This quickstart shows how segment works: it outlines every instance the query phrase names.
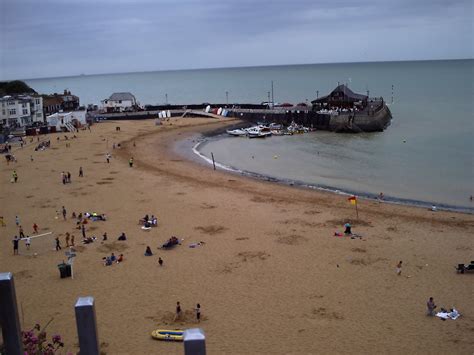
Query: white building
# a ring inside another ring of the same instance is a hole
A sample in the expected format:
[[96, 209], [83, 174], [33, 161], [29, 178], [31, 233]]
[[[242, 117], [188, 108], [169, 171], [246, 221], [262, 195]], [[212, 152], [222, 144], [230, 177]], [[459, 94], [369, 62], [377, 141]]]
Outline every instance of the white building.
[[0, 99], [0, 122], [4, 127], [15, 128], [28, 126], [38, 122], [42, 124], [44, 120], [43, 118], [42, 97], [38, 96], [22, 95], [16, 96], [5, 96]]
[[69, 131], [74, 131], [78, 128], [82, 126], [87, 124], [86, 119], [86, 111], [85, 110], [81, 111], [59, 112], [46, 117], [46, 122], [49, 127], [56, 127], [56, 131], [60, 131], [64, 130]]
[[134, 95], [128, 92], [121, 93], [114, 93], [107, 99], [101, 101], [103, 110], [106, 112], [122, 112], [129, 108], [136, 107], [138, 104]]

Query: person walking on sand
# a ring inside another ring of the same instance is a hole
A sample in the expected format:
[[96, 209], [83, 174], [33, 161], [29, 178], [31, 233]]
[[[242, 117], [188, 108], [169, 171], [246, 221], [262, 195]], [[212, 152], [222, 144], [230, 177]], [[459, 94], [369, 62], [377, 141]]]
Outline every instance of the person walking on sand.
[[15, 236], [13, 240], [13, 255], [18, 255], [19, 253], [19, 240], [17, 236]]
[[178, 300], [176, 307], [176, 313], [174, 319], [174, 321], [179, 320], [181, 318], [182, 312], [180, 303]]
[[134, 160], [132, 156], [129, 160], [129, 167], [132, 168], [133, 166], [133, 164]]
[[430, 316], [434, 316], [436, 307], [437, 307], [434, 302], [434, 301], [433, 297], [430, 297], [427, 303], [427, 315]]
[[12, 177], [15, 183], [17, 183], [18, 179], [18, 175], [15, 169], [12, 174]]
[[30, 236], [28, 236], [25, 238], [25, 242], [26, 248], [28, 251], [30, 248], [31, 243], [31, 239]]
[[71, 174], [68, 170], [67, 175], [67, 179], [68, 183], [71, 183], [72, 182], [71, 178]]
[[65, 206], [62, 206], [62, 211], [63, 219], [66, 220], [67, 210], [66, 212]]
[[110, 159], [111, 157], [110, 153], [107, 153], [106, 155], [106, 159], [107, 163], [110, 163]]
[[20, 224], [20, 218], [17, 216], [15, 216], [15, 222], [18, 227]]
[[25, 237], [23, 229], [21, 225], [19, 227], [19, 234], [20, 238], [24, 238]]
[[396, 272], [399, 277], [401, 275], [402, 261], [399, 261], [399, 262], [396, 267]]
[[33, 228], [34, 232], [32, 233], [37, 234], [38, 232], [38, 225], [35, 223], [34, 222]]
[[161, 268], [162, 265], [163, 267], [163, 261], [161, 257], [159, 257], [158, 262]]
[[66, 176], [64, 170], [61, 174], [62, 182], [64, 186], [66, 183]]
[[71, 245], [69, 244], [70, 238], [70, 233], [68, 232], [67, 231], [65, 235], [66, 247], [68, 247]]
[[79, 177], [83, 177], [83, 169], [81, 166], [79, 169]]
[[58, 251], [62, 249], [60, 243], [59, 237], [56, 237], [55, 240], [56, 244], [55, 248], [57, 252]]
[[201, 307], [199, 303], [198, 302], [195, 309], [196, 315], [197, 324], [198, 323], [200, 323], [201, 315]]
[[81, 230], [83, 238], [84, 239], [86, 239], [86, 235], [84, 223], [83, 225], [82, 223]]
[[72, 247], [75, 246], [75, 239], [74, 235], [71, 235], [71, 245]]

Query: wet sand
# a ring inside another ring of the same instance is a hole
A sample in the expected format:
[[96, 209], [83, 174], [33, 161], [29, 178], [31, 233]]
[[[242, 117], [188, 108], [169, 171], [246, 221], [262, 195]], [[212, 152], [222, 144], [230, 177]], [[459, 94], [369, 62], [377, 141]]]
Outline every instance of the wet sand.
[[[56, 141], [56, 135], [51, 135], [52, 148], [34, 153], [34, 143], [15, 151], [18, 163], [8, 165], [2, 160], [0, 205], [8, 227], [0, 228], [0, 270], [14, 272], [23, 328], [30, 328], [37, 322], [44, 324], [53, 319], [47, 331], [63, 335], [68, 350], [78, 350], [73, 306], [78, 296], [95, 296], [101, 349], [107, 353], [183, 353], [183, 344], [153, 341], [149, 334], [155, 328], [188, 328], [196, 326], [192, 310], [198, 302], [202, 307], [202, 327], [206, 333], [208, 353], [471, 353], [474, 346], [474, 274], [456, 275], [454, 265], [474, 259], [474, 216], [359, 200], [359, 220], [345, 196], [249, 179], [188, 161], [175, 150], [175, 142], [230, 124], [209, 119], [174, 119], [159, 128], [152, 121], [108, 122], [93, 126], [91, 132], [81, 130], [76, 139]], [[60, 279], [56, 265], [65, 259], [64, 253], [54, 251], [54, 236], [59, 236], [63, 245], [65, 232], [73, 233], [78, 246], [73, 279]], [[13, 256], [11, 239], [16, 234], [15, 215], [19, 215], [26, 233], [31, 233], [33, 223], [38, 223], [41, 233], [52, 231], [53, 235], [35, 238], [29, 251], [20, 243], [20, 256]], [[87, 225], [87, 235], [96, 235], [99, 240], [86, 246], [80, 243], [81, 235], [70, 215], [72, 211], [106, 213], [107, 222], [92, 222]], [[425, 316], [425, 303], [432, 295], [439, 307], [456, 307], [462, 315], [457, 321], [443, 321]], [[159, 226], [148, 232], [141, 231], [137, 221], [147, 213], [158, 215]], [[101, 258], [112, 252], [126, 256], [123, 263], [104, 268]], [[353, 230], [363, 238], [334, 237], [346, 221], [352, 221]], [[173, 234], [184, 239], [182, 245], [167, 251], [156, 249]], [[180, 301], [185, 312], [185, 320], [173, 322], [176, 301]], [[61, 171], [71, 171], [72, 184], [61, 184]], [[64, 204], [68, 212], [67, 221], [54, 217]], [[18, 184], [9, 183], [14, 168], [19, 174]], [[152, 258], [142, 255], [149, 244], [155, 253]], [[403, 259], [402, 276], [396, 276], [395, 267]], [[118, 242], [117, 237], [123, 231], [128, 237], [127, 242]], [[205, 241], [203, 246], [190, 248], [188, 244]], [[104, 231], [108, 233], [108, 242], [99, 241]], [[113, 157], [109, 165], [104, 157], [108, 151]], [[112, 150], [112, 144], [120, 142], [123, 148]], [[158, 255], [164, 259], [164, 267], [158, 267]], [[80, 165], [84, 170], [84, 178], [77, 177]], [[128, 168], [128, 160], [133, 155], [134, 167]]]

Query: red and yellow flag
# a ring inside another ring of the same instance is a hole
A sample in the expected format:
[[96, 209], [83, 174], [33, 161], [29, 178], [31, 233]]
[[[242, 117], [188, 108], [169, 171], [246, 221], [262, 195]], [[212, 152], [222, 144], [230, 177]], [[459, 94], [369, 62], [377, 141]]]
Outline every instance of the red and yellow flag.
[[357, 201], [356, 196], [352, 196], [348, 198], [348, 200], [351, 204], [356, 205], [357, 203]]

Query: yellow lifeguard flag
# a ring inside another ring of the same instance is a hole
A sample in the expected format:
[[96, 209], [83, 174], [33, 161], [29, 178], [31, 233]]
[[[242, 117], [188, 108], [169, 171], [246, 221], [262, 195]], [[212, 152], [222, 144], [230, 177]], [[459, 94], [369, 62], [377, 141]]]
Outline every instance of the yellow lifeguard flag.
[[358, 204], [357, 203], [357, 201], [356, 196], [352, 196], [348, 198], [349, 202], [354, 205]]

